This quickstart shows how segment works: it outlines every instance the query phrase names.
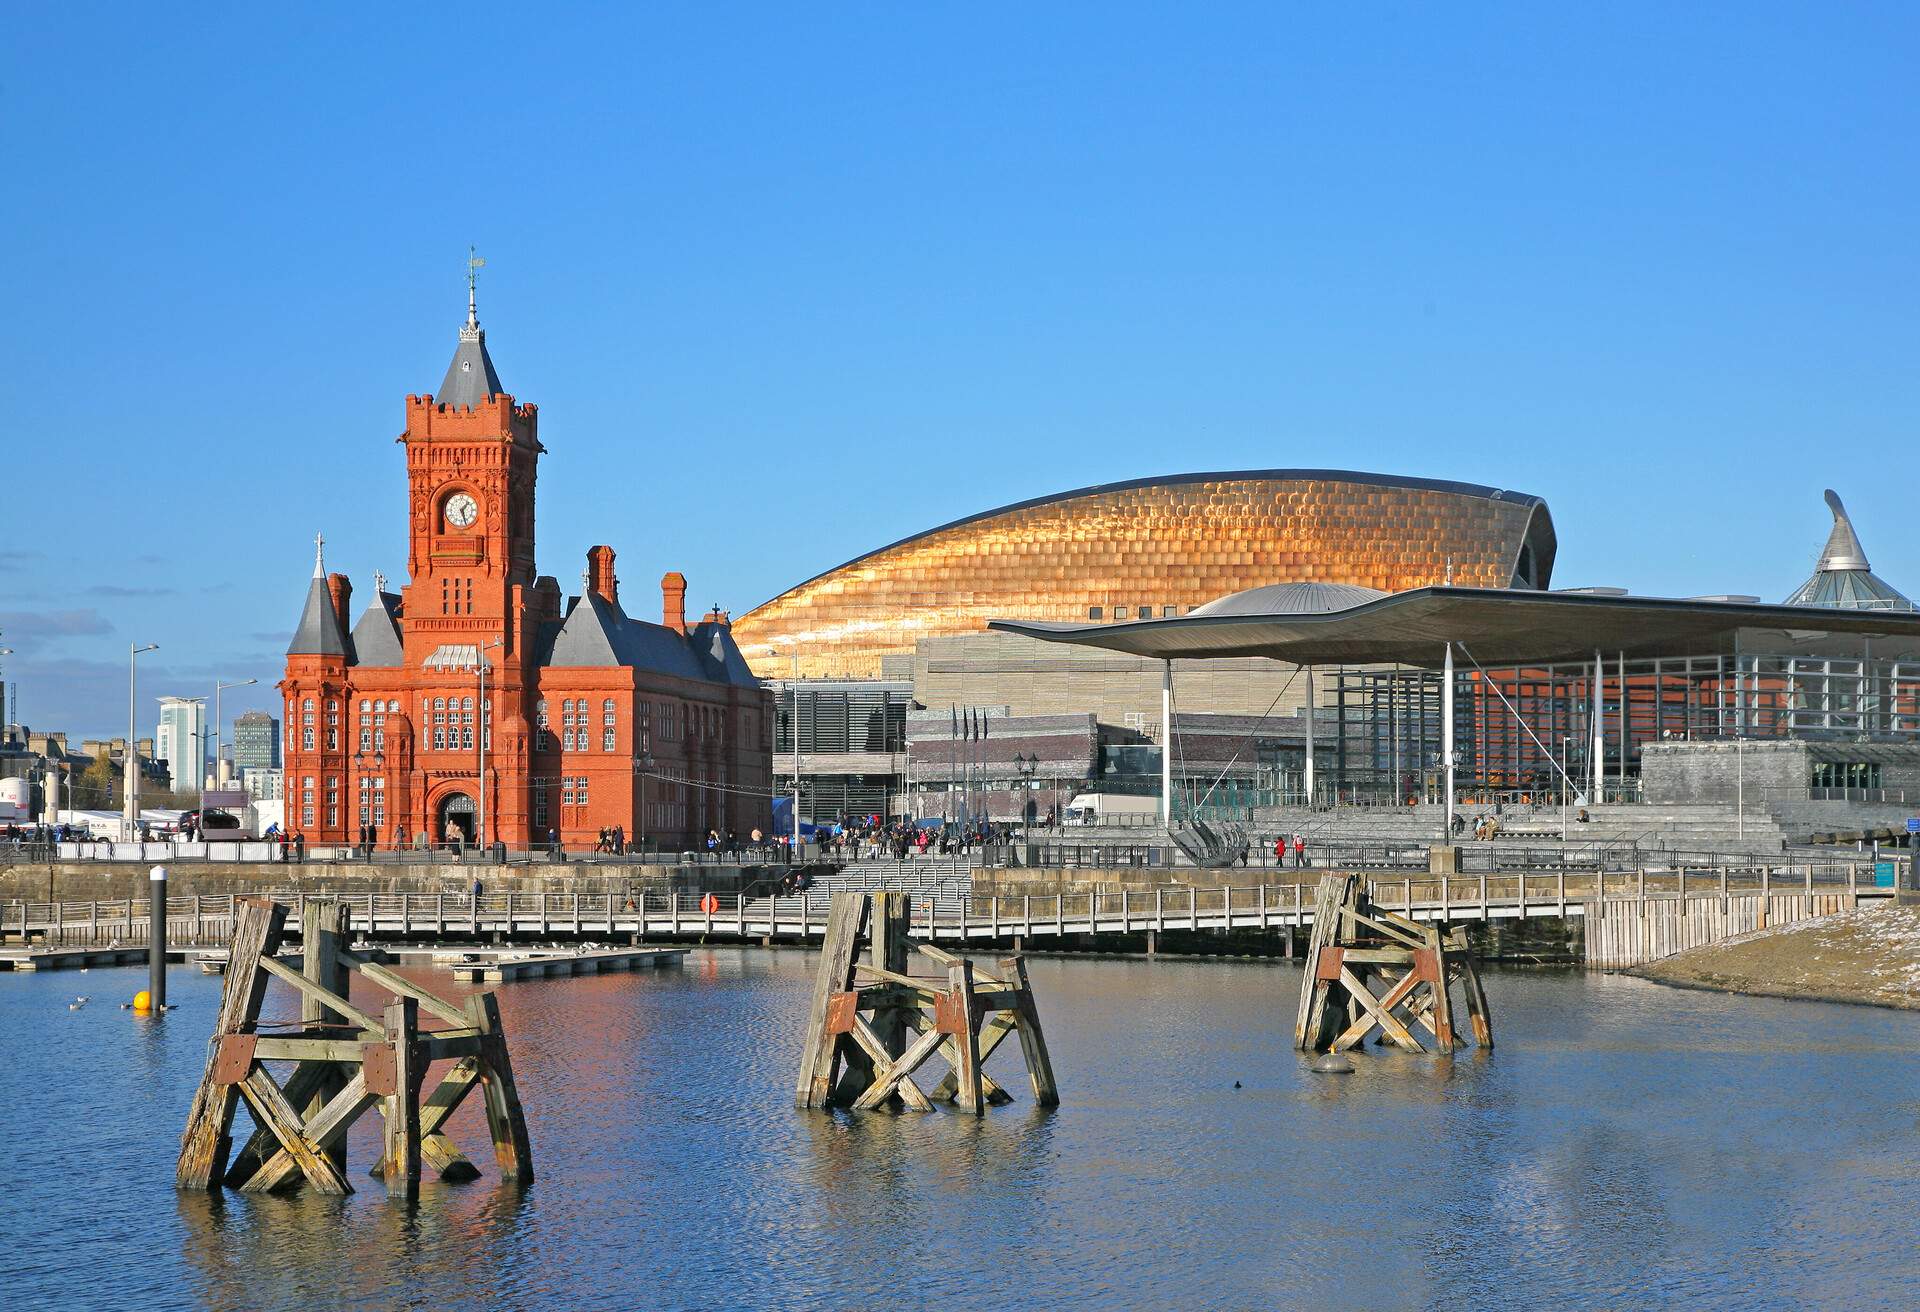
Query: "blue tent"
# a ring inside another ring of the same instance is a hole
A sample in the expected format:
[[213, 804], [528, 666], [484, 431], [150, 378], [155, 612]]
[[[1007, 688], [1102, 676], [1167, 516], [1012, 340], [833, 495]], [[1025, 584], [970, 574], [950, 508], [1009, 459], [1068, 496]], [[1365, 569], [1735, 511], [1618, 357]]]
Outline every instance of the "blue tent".
[[[775, 836], [790, 836], [792, 828], [793, 800], [790, 795], [773, 798], [772, 809], [771, 833]], [[822, 827], [803, 820], [800, 825], [800, 840], [804, 842], [812, 840], [822, 832]]]

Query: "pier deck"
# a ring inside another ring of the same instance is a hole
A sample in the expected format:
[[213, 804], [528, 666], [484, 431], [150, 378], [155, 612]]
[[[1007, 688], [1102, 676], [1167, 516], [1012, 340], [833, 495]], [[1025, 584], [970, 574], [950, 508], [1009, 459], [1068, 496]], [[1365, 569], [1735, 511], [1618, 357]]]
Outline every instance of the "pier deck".
[[[1811, 866], [1790, 870], [1647, 870], [1619, 874], [1579, 871], [1441, 876], [1368, 877], [1373, 902], [1415, 920], [1461, 922], [1581, 918], [1604, 929], [1586, 936], [1588, 964], [1610, 968], [1629, 966], [1756, 928], [1892, 902], [1896, 890], [1861, 879], [1858, 867], [1828, 867], [1824, 878]], [[640, 892], [344, 895], [353, 934], [366, 939], [512, 944], [596, 941], [638, 945], [646, 940], [814, 941], [826, 932], [828, 888], [786, 896]], [[1085, 947], [1103, 937], [1183, 932], [1297, 931], [1313, 923], [1311, 884], [1271, 882], [1242, 887], [1198, 888], [1191, 885], [1035, 894], [913, 892], [911, 934], [918, 940], [961, 944], [1070, 939]], [[136, 900], [0, 904], [0, 936], [35, 950], [143, 946], [149, 933], [146, 906]], [[171, 948], [224, 944], [231, 933], [236, 898], [227, 895], [169, 898], [166, 937]], [[302, 924], [299, 893], [270, 892], [292, 908], [286, 927], [297, 934]], [[1302, 870], [1300, 879], [1317, 880], [1324, 870]]]
[[435, 964], [451, 970], [456, 979], [469, 983], [496, 982], [655, 968], [678, 963], [690, 949], [652, 947], [587, 951], [523, 952], [436, 954]]

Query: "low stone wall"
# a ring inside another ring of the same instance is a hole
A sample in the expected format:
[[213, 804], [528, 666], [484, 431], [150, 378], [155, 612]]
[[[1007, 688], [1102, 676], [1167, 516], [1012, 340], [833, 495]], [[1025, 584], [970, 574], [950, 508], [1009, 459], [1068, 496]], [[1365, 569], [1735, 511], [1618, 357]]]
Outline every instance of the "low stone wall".
[[[319, 894], [467, 893], [477, 877], [487, 892], [603, 892], [637, 886], [723, 892], [736, 891], [768, 876], [769, 868], [756, 866], [655, 864], [519, 866], [378, 864], [330, 861], [299, 863], [167, 862], [169, 896], [220, 896], [278, 890]], [[148, 898], [148, 865], [79, 861], [0, 866], [0, 901], [107, 901]]]
[[1324, 874], [1339, 873], [1328, 869], [1254, 867], [1196, 868], [1121, 867], [1023, 868], [980, 868], [972, 871], [975, 893], [1008, 896], [1028, 895], [1050, 897], [1060, 894], [1077, 896], [1092, 892], [1133, 892], [1172, 888], [1250, 888], [1254, 886], [1298, 883], [1312, 888]]

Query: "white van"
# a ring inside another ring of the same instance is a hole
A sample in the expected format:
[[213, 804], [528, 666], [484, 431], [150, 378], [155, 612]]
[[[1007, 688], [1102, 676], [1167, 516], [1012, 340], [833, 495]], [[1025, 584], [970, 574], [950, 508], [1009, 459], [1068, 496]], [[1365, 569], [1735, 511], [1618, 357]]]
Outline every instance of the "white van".
[[1089, 793], [1076, 795], [1069, 803], [1065, 812], [1065, 824], [1070, 825], [1119, 825], [1148, 826], [1159, 822], [1159, 798], [1151, 796]]

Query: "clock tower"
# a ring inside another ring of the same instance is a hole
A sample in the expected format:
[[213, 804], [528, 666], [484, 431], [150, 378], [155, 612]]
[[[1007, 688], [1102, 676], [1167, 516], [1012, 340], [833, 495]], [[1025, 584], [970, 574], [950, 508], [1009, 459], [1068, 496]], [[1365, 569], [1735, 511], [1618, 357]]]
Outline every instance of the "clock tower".
[[407, 449], [409, 512], [409, 584], [403, 595], [409, 642], [425, 648], [502, 638], [510, 653], [517, 646], [525, 593], [535, 582], [535, 488], [539, 445], [536, 406], [517, 403], [502, 387], [477, 319], [470, 274], [469, 317], [460, 330], [457, 349], [437, 395], [407, 397], [405, 432], [398, 439]]

